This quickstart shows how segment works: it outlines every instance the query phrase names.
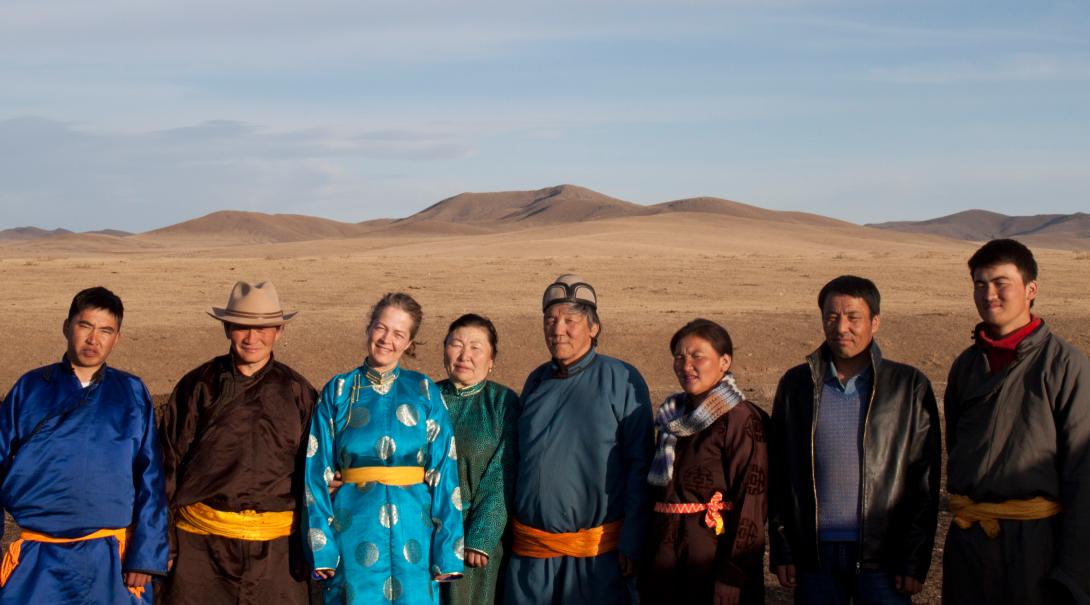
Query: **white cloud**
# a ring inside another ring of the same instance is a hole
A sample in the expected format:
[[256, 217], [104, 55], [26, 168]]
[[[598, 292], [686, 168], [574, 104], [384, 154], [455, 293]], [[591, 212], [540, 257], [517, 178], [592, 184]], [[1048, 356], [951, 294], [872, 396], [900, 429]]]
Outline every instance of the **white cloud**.
[[328, 129], [270, 132], [258, 126], [235, 121], [213, 121], [180, 128], [139, 133], [97, 132], [77, 125], [38, 118], [19, 118], [0, 122], [0, 184], [0, 204], [4, 209], [4, 227], [39, 223], [48, 215], [59, 226], [80, 230], [112, 227], [133, 230], [154, 228], [219, 209], [239, 209], [297, 213], [301, 207], [337, 211], [325, 215], [350, 221], [371, 218], [389, 209], [387, 198], [381, 207], [367, 207], [368, 192], [375, 188], [358, 164], [439, 162], [465, 157], [473, 151], [467, 143], [447, 133], [405, 130], [338, 132]]

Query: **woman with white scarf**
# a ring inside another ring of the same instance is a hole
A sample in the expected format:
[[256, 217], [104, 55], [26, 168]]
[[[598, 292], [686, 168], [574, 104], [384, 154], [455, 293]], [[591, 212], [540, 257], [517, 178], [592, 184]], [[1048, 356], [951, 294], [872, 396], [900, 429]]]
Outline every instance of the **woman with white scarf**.
[[655, 510], [648, 532], [648, 546], [640, 576], [640, 604], [677, 603], [720, 605], [764, 603], [763, 569], [764, 529], [767, 512], [767, 415], [742, 395], [731, 372], [733, 346], [729, 333], [716, 322], [696, 318], [677, 331], [670, 341], [674, 371], [683, 391], [668, 397], [655, 414], [657, 448], [648, 478]]

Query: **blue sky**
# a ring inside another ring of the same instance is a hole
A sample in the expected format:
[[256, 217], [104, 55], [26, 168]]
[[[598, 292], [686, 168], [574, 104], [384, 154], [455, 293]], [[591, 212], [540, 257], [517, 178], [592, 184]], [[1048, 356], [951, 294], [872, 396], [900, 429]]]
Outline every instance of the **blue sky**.
[[1090, 2], [965, 1], [642, 1], [462, 2], [275, 1], [9, 0], [0, 5], [0, 228], [33, 225], [50, 228], [147, 230], [223, 209], [309, 214], [347, 221], [404, 216], [461, 191], [523, 190], [571, 182], [641, 204], [710, 194], [773, 209], [810, 211], [856, 222], [929, 218], [973, 207], [1014, 214], [1090, 211]]

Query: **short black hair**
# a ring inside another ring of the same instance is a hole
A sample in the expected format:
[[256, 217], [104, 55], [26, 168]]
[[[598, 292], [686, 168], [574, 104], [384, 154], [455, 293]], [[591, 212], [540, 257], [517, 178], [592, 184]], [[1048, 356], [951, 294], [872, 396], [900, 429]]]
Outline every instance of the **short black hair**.
[[880, 315], [880, 293], [876, 285], [869, 279], [852, 275], [841, 275], [828, 282], [820, 291], [818, 297], [818, 308], [824, 310], [824, 305], [828, 297], [835, 294], [844, 295], [863, 299], [870, 311], [872, 316]]
[[492, 359], [495, 359], [498, 354], [498, 333], [492, 321], [487, 317], [473, 313], [467, 313], [459, 317], [449, 325], [447, 335], [444, 339], [444, 343], [456, 329], [467, 327], [477, 327], [483, 329], [487, 333], [492, 352]]
[[728, 331], [718, 323], [702, 318], [697, 318], [687, 323], [674, 334], [670, 341], [670, 348], [671, 354], [675, 354], [678, 343], [684, 338], [691, 335], [698, 336], [709, 342], [719, 355], [733, 355], [733, 343]]
[[1030, 249], [1023, 244], [1013, 239], [993, 239], [982, 246], [969, 258], [968, 265], [971, 276], [975, 274], [976, 270], [1007, 263], [1015, 265], [1022, 277], [1025, 284], [1037, 280], [1038, 266]]
[[99, 286], [82, 290], [75, 295], [71, 303], [66, 322], [70, 322], [77, 315], [87, 309], [102, 309], [113, 315], [116, 319], [120, 330], [124, 313], [124, 309], [121, 299], [111, 291], [103, 287]]

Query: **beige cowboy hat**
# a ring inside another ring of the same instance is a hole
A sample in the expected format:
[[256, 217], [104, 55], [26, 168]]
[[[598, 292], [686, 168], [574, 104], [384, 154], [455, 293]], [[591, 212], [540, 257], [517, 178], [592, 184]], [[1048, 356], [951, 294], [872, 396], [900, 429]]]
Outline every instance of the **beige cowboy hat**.
[[282, 308], [274, 285], [267, 281], [252, 284], [244, 281], [239, 281], [234, 285], [225, 308], [214, 307], [208, 312], [211, 317], [226, 323], [247, 326], [275, 326], [282, 325], [294, 318], [297, 312], [285, 313]]

